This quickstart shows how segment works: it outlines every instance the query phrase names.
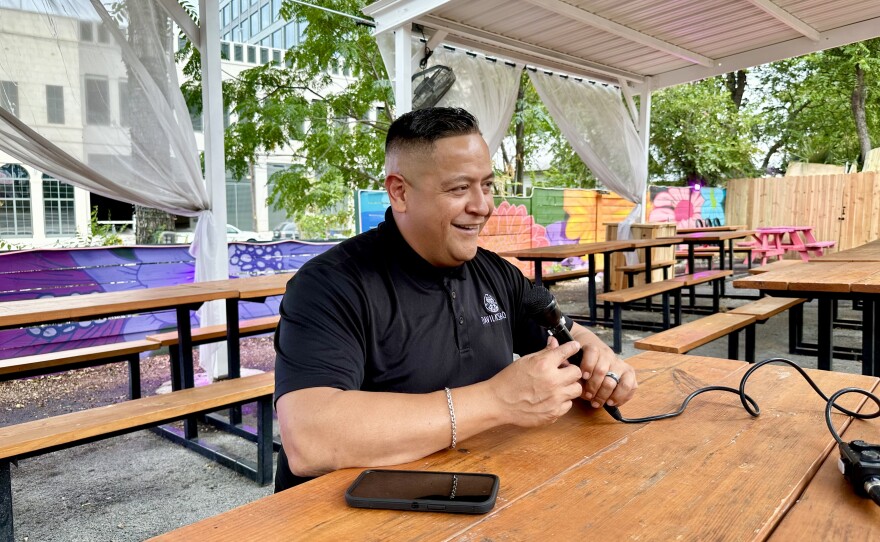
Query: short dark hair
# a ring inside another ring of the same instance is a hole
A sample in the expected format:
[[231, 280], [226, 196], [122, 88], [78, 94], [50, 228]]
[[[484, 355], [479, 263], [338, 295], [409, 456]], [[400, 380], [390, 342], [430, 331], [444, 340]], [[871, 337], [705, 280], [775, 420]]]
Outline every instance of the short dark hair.
[[386, 154], [395, 150], [406, 148], [432, 147], [436, 140], [448, 137], [480, 133], [478, 121], [472, 114], [462, 108], [440, 107], [434, 107], [409, 112], [397, 118], [390, 126], [386, 137], [385, 148]]

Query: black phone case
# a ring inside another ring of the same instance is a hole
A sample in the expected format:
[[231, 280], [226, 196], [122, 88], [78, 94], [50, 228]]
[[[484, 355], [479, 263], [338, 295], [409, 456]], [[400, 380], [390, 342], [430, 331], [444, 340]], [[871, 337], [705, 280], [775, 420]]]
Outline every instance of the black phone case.
[[349, 487], [346, 491], [345, 496], [346, 503], [350, 506], [359, 508], [433, 512], [481, 514], [489, 512], [495, 505], [500, 480], [497, 475], [482, 473], [473, 473], [425, 471], [393, 471], [397, 473], [409, 472], [414, 473], [433, 472], [437, 474], [450, 474], [483, 476], [493, 478], [493, 483], [491, 492], [487, 497], [486, 501], [477, 503], [469, 502], [454, 503], [454, 502], [425, 499], [399, 499], [356, 497], [349, 492], [370, 472], [384, 472], [379, 469], [369, 469], [362, 472]]

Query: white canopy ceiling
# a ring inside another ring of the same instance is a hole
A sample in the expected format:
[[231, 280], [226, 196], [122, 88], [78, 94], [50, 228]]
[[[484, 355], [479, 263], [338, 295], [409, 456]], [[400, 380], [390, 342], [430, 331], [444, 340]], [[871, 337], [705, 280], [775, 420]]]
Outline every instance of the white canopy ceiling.
[[467, 0], [381, 0], [366, 7], [363, 12], [377, 20], [377, 35], [411, 22], [422, 26], [428, 38], [436, 34], [443, 42], [525, 63], [541, 68], [607, 82], [639, 88], [650, 77], [650, 87], [656, 89], [880, 36], [880, 1], [872, 0]]

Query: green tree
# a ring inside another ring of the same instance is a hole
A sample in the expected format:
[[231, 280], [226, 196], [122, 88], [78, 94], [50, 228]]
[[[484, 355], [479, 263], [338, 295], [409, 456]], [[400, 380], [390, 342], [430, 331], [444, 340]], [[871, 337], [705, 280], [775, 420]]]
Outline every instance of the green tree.
[[[291, 2], [283, 2], [281, 12], [283, 19], [304, 21], [307, 25], [303, 42], [286, 52], [283, 65], [272, 64], [251, 68], [224, 82], [224, 106], [234, 117], [225, 134], [226, 167], [234, 177], [246, 177], [258, 153], [291, 154], [294, 166], [273, 174], [269, 203], [276, 208], [284, 209], [300, 219], [308, 215], [327, 214], [335, 218], [328, 222], [328, 227], [341, 227], [351, 215], [350, 207], [340, 210], [340, 205], [350, 206], [354, 190], [379, 188], [383, 182], [383, 142], [393, 115], [393, 91], [370, 29], [346, 17]], [[183, 54], [189, 59], [185, 73], [190, 78], [183, 91], [189, 103], [200, 110], [200, 82], [198, 76], [198, 55], [190, 49]], [[366, 2], [358, 0], [325, 0], [315, 3], [345, 13], [358, 14]], [[335, 88], [330, 72], [348, 75], [342, 88]]]
[[663, 89], [653, 93], [651, 128], [651, 159], [648, 170], [654, 179], [662, 179], [666, 182], [682, 182], [691, 177], [701, 178], [711, 186], [726, 179], [753, 175], [756, 171], [751, 161], [756, 149], [751, 137], [751, 129], [756, 119], [750, 106], [743, 102], [738, 109], [732, 96], [725, 77], [716, 77], [696, 82]]

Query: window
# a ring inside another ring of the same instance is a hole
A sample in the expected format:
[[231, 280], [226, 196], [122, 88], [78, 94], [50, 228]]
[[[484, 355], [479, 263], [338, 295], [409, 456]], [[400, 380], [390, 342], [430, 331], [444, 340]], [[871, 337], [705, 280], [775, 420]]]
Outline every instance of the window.
[[252, 46], [247, 47], [247, 62], [252, 64], [256, 63], [256, 48]]
[[0, 107], [18, 117], [20, 113], [19, 109], [18, 88], [17, 83], [10, 81], [0, 81]]
[[227, 212], [227, 222], [243, 230], [255, 230], [253, 210], [253, 195], [251, 189], [251, 183], [246, 179], [237, 180], [227, 173], [226, 188]]
[[235, 44], [234, 47], [234, 60], [239, 62], [243, 62], [243, 46], [239, 44]]
[[93, 76], [86, 76], [85, 82], [86, 92], [86, 121], [87, 125], [110, 125], [109, 87], [108, 79]]
[[80, 24], [80, 37], [81, 41], [90, 42], [94, 41], [93, 26], [91, 22], [81, 21]]
[[50, 124], [64, 124], [64, 109], [63, 86], [46, 85], [46, 96], [47, 122]]
[[271, 46], [278, 49], [284, 49], [283, 38], [283, 31], [280, 29], [275, 31], [272, 35], [272, 42]]
[[259, 14], [258, 12], [254, 12], [249, 18], [250, 24], [250, 36], [254, 36], [259, 33], [260, 29]]
[[271, 7], [269, 3], [262, 5], [261, 12], [261, 28], [265, 28], [269, 27], [272, 23]]
[[28, 236], [33, 234], [30, 194], [30, 184], [28, 172], [20, 164], [6, 164], [0, 167], [0, 237], [19, 236]]
[[111, 39], [110, 38], [110, 34], [104, 24], [98, 24], [98, 41], [101, 43], [110, 43]]
[[267, 36], [263, 38], [260, 42], [261, 47], [271, 47], [271, 36]]
[[76, 229], [74, 199], [74, 187], [55, 179], [48, 175], [42, 174], [45, 224], [46, 235], [76, 235]]
[[119, 115], [119, 124], [126, 127], [131, 126], [130, 115], [129, 86], [127, 81], [120, 81], [118, 84], [118, 93]]
[[277, 64], [281, 64], [281, 52], [278, 50], [273, 50], [272, 52], [273, 62]]
[[240, 12], [239, 9], [239, 4], [238, 0], [232, 0], [230, 4], [232, 9], [232, 18], [233, 20], [237, 18], [238, 18]]
[[227, 60], [231, 59], [230, 58], [230, 44], [227, 42], [221, 42], [221, 58]]
[[300, 19], [298, 22], [298, 43], [302, 43], [305, 39], [306, 31], [308, 27], [308, 22], [304, 19]]
[[296, 25], [294, 22], [290, 22], [285, 25], [284, 30], [285, 43], [282, 47], [288, 48], [292, 48], [298, 43], [296, 37]]
[[269, 50], [265, 48], [261, 48], [260, 51], [260, 63], [263, 64], [267, 64], [269, 61]]
[[188, 105], [189, 114], [194, 132], [203, 132], [203, 118], [202, 113], [197, 106], [192, 105]]
[[248, 28], [248, 24], [249, 23], [245, 22], [239, 26], [239, 37], [238, 41], [246, 41], [249, 37]]

